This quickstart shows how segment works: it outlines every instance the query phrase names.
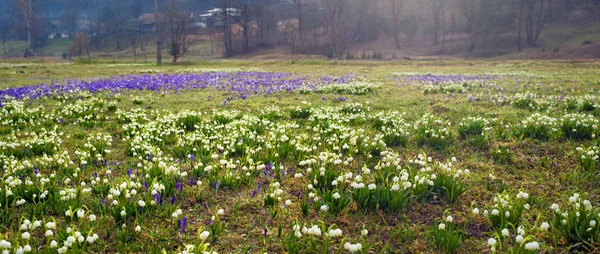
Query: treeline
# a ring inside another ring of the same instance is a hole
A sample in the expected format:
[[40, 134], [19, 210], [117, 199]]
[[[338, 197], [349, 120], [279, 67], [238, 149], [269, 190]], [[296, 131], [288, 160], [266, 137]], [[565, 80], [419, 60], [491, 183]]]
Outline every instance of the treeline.
[[[108, 42], [118, 50], [133, 47], [134, 53], [137, 47], [146, 46], [149, 41], [157, 41], [159, 51], [165, 49], [173, 56], [175, 61], [186, 53], [190, 45], [205, 40], [222, 44], [224, 57], [228, 57], [274, 46], [287, 45], [291, 54], [325, 54], [334, 59], [340, 59], [346, 55], [354, 44], [377, 40], [391, 40], [397, 49], [411, 46], [418, 37], [420, 43], [428, 43], [443, 53], [448, 39], [458, 36], [470, 40], [464, 51], [473, 51], [484, 38], [501, 34], [514, 34], [514, 50], [519, 51], [526, 47], [537, 47], [547, 25], [568, 23], [581, 24], [600, 20], [600, 0], [356, 0], [158, 0], [154, 1], [132, 0], [0, 0], [0, 38], [4, 46], [8, 40], [27, 40], [26, 56], [39, 52], [48, 42], [48, 34], [63, 30], [73, 42], [72, 53], [76, 55], [85, 52], [106, 50]], [[148, 28], [131, 27], [130, 20], [139, 18], [144, 13], [154, 13], [159, 19]], [[186, 18], [182, 13], [196, 14]], [[210, 8], [210, 15], [199, 16], [207, 13]]]

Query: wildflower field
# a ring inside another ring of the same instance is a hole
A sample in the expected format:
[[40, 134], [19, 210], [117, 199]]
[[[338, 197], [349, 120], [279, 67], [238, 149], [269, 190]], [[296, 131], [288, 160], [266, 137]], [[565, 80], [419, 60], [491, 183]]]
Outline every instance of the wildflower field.
[[600, 251], [600, 167], [598, 163], [600, 151], [600, 62], [556, 62], [430, 61], [329, 63], [314, 61], [296, 63], [223, 61], [159, 67], [148, 64], [103, 63], [69, 64], [4, 62], [0, 66], [0, 247], [2, 253], [314, 253], [587, 253]]

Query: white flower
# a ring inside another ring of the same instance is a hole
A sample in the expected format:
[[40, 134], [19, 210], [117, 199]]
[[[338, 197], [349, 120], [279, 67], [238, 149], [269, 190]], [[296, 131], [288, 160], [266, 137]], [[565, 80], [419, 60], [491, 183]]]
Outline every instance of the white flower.
[[27, 240], [30, 239], [31, 236], [29, 232], [23, 232], [25, 233], [21, 233], [23, 234], [21, 235], [23, 239]]
[[50, 243], [50, 247], [52, 248], [56, 248], [58, 244], [55, 240], [52, 240]]
[[124, 217], [125, 217], [127, 213], [126, 212], [125, 210], [122, 210], [120, 213], [121, 216]]
[[438, 226], [438, 229], [441, 230], [445, 230], [446, 226], [444, 223], [440, 223]]
[[85, 214], [85, 211], [81, 210], [83, 209], [78, 209], [80, 210], [77, 210], [77, 216], [78, 218], [82, 218]]
[[341, 195], [340, 194], [336, 192], [336, 193], [333, 194], [333, 198], [336, 199], [340, 199], [341, 197]]
[[141, 226], [137, 225], [135, 228], [136, 233], [137, 232], [141, 232]]
[[546, 222], [542, 222], [541, 226], [540, 224], [540, 229], [544, 230], [545, 231], [549, 229], [550, 225]]
[[376, 187], [376, 185], [372, 183], [368, 185], [368, 189], [370, 190], [374, 190]]
[[493, 209], [491, 213], [492, 215], [497, 216], [499, 214], [499, 210], [495, 209]]
[[505, 228], [501, 231], [501, 232], [503, 236], [507, 237], [510, 236], [509, 230]]
[[474, 208], [472, 212], [474, 215], [479, 215], [479, 209], [478, 208]]
[[347, 241], [344, 245], [344, 249], [345, 249], [352, 253], [359, 251], [362, 249], [362, 244], [360, 243], [352, 244], [348, 242]]
[[446, 219], [446, 221], [451, 223], [452, 221], [453, 223], [453, 217], [451, 216], [447, 216]]
[[291, 206], [292, 205], [292, 201], [288, 199], [288, 200], [285, 201], [285, 206]]
[[320, 208], [321, 211], [328, 211], [329, 207], [326, 205], [322, 205]]
[[145, 202], [142, 200], [140, 200], [136, 203], [141, 207], [145, 207]]
[[328, 233], [329, 237], [333, 238], [334, 237], [338, 237], [342, 236], [342, 230], [340, 229], [330, 229], [330, 231]]
[[56, 226], [57, 225], [53, 222], [47, 222], [45, 226], [46, 226], [46, 228], [50, 229], [54, 229]]
[[202, 241], [204, 241], [208, 238], [210, 233], [207, 231], [203, 231], [199, 236]]
[[510, 212], [508, 211], [505, 212], [505, 217], [510, 217]]
[[596, 221], [595, 220], [591, 220], [589, 224], [590, 226], [591, 227], [597, 226], [596, 225]]
[[361, 232], [362, 237], [363, 236], [367, 236], [368, 234], [368, 230], [366, 229], [362, 229]]
[[525, 245], [525, 249], [528, 250], [538, 250], [540, 248], [539, 243], [534, 241], [535, 242], [530, 242], [526, 244]]
[[524, 237], [521, 235], [517, 235], [515, 239], [515, 240], [517, 243], [522, 244], [523, 240], [524, 242]]
[[45, 236], [48, 237], [54, 236], [53, 235], [53, 234], [52, 230], [48, 230], [45, 232]]
[[495, 238], [489, 238], [487, 244], [488, 242], [488, 246], [493, 247], [497, 244], [497, 242]]
[[23, 251], [26, 252], [30, 252], [32, 249], [30, 245], [26, 245], [23, 247]]
[[12, 246], [11, 242], [9, 242], [5, 240], [0, 240], [0, 248], [6, 249], [7, 248], [11, 248], [11, 244]]
[[219, 215], [223, 215], [224, 214], [224, 210], [222, 209], [218, 209], [217, 214]]
[[91, 221], [95, 221], [96, 219], [96, 215], [92, 214], [88, 216], [89, 220]]

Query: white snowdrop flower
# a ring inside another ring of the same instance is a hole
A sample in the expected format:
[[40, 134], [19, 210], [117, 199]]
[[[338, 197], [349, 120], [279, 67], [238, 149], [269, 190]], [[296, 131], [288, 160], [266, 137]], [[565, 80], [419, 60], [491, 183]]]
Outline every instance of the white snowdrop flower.
[[45, 224], [46, 228], [50, 229], [54, 229], [56, 226], [57, 225], [53, 222], [48, 222]]
[[534, 241], [535, 242], [530, 242], [525, 244], [525, 249], [528, 250], [538, 250], [540, 247], [538, 242]]
[[22, 233], [21, 237], [26, 240], [30, 239], [31, 236], [29, 232], [25, 232], [23, 233]]
[[508, 229], [504, 228], [501, 232], [502, 235], [506, 237], [510, 236], [510, 234]]
[[83, 236], [79, 236], [77, 239], [78, 242], [81, 243], [85, 241], [85, 238]]
[[66, 217], [70, 217], [71, 216], [71, 212], [72, 211], [69, 210], [65, 211], [65, 215]]
[[557, 214], [560, 210], [558, 204], [554, 203], [553, 203], [550, 208], [556, 212]]
[[336, 192], [337, 193], [334, 193], [332, 197], [335, 199], [340, 199], [341, 197], [341, 195], [340, 194]]
[[50, 243], [50, 247], [53, 248], [57, 248], [58, 244], [55, 240], [52, 240]]
[[34, 221], [32, 225], [32, 229], [35, 229], [41, 226], [41, 221], [37, 220], [38, 221]]
[[492, 215], [497, 216], [499, 214], [499, 210], [495, 209], [494, 208], [491, 212]]
[[519, 243], [517, 244], [522, 244], [524, 240], [524, 237], [521, 235], [517, 235], [515, 239], [515, 242]]
[[224, 209], [218, 209], [217, 214], [218, 215], [224, 215]]
[[120, 212], [121, 217], [125, 217], [127, 213], [125, 212], [127, 211], [123, 210]]
[[472, 211], [473, 214], [475, 215], [479, 215], [479, 209], [478, 208], [474, 208]]
[[202, 241], [204, 241], [208, 238], [210, 233], [207, 231], [203, 231], [199, 236]]
[[321, 211], [328, 211], [329, 207], [326, 205], [322, 205], [320, 208]]
[[77, 210], [77, 216], [78, 218], [82, 218], [85, 214], [85, 211], [81, 210], [83, 209], [78, 209], [80, 210]]
[[505, 217], [510, 217], [510, 211], [506, 211], [505, 213]]
[[0, 240], [0, 248], [6, 249], [7, 248], [11, 248], [12, 245], [11, 242], [9, 242], [5, 240]]
[[342, 230], [340, 229], [331, 229], [328, 233], [329, 237], [334, 238], [334, 237], [338, 237], [342, 236]]
[[90, 244], [92, 244], [94, 242], [94, 238], [92, 236], [88, 236], [87, 238], [86, 236], [86, 241]]
[[331, 182], [332, 186], [337, 186], [338, 185], [338, 181], [336, 180], [334, 180]]
[[453, 217], [451, 216], [447, 216], [446, 219], [446, 221], [451, 223], [452, 221], [453, 223]]
[[446, 226], [444, 223], [440, 223], [438, 226], [438, 229], [441, 230], [445, 230]]
[[288, 199], [288, 200], [285, 201], [285, 206], [291, 206], [292, 205], [292, 201]]
[[96, 220], [96, 215], [92, 214], [91, 213], [88, 217], [89, 220], [93, 222], [94, 221]]
[[52, 230], [48, 230], [45, 232], [45, 236], [48, 237], [54, 236], [53, 235], [53, 234]]
[[135, 228], [136, 233], [137, 232], [141, 232], [141, 226], [137, 225]]
[[546, 231], [548, 230], [550, 226], [549, 223], [545, 222], [542, 222], [540, 226], [540, 230], [541, 229], [545, 231]]
[[31, 246], [30, 245], [26, 245], [23, 247], [23, 251], [26, 252], [31, 252], [32, 250]]
[[145, 203], [143, 200], [140, 200], [137, 202], [138, 206], [143, 207], [145, 207], [146, 204]]
[[362, 237], [363, 236], [367, 236], [368, 234], [368, 230], [366, 229], [362, 229], [361, 232]]
[[493, 247], [497, 244], [497, 242], [495, 238], [489, 238], [487, 242], [488, 246]]
[[596, 221], [595, 220], [591, 220], [589, 224], [590, 226], [591, 227], [597, 226], [596, 225]]

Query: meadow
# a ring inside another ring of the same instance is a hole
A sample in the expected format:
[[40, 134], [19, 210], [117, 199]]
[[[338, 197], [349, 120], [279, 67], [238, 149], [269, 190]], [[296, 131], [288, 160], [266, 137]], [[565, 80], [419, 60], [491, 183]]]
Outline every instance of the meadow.
[[592, 252], [600, 250], [600, 179], [598, 162], [600, 154], [600, 66], [599, 62], [446, 60], [332, 63], [324, 61], [300, 61], [295, 64], [272, 62], [224, 61], [193, 62], [157, 67], [149, 63], [99, 62], [90, 63], [0, 62], [0, 249], [5, 253], [165, 253], [541, 253]]

